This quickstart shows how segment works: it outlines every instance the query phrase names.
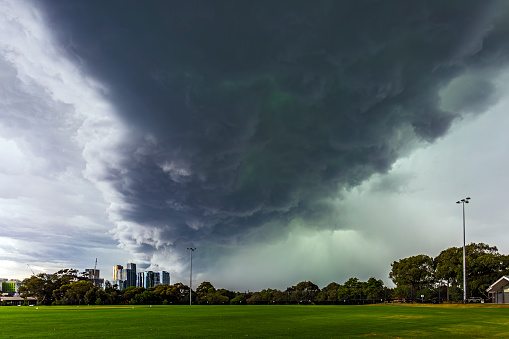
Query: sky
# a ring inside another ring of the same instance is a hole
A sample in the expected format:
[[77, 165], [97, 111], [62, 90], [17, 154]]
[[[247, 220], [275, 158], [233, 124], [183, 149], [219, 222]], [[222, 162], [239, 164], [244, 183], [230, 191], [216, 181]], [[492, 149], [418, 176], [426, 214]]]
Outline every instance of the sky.
[[466, 209], [466, 242], [485, 242], [509, 255], [508, 211], [504, 194], [509, 186], [509, 15], [509, 4], [504, 1], [341, 1], [143, 0], [0, 0], [0, 239], [0, 277], [22, 279], [34, 273], [52, 273], [62, 268], [93, 269], [96, 259], [103, 278], [112, 279], [112, 266], [134, 261], [140, 269], [169, 270], [172, 282], [189, 282], [189, 247], [197, 247], [193, 255], [193, 285], [208, 280], [216, 287], [239, 291], [273, 288], [282, 289], [308, 279], [321, 287], [353, 277], [365, 280], [372, 276], [392, 287], [388, 275], [393, 261], [420, 253], [435, 256], [448, 247], [462, 246], [462, 206], [454, 202], [471, 196]]

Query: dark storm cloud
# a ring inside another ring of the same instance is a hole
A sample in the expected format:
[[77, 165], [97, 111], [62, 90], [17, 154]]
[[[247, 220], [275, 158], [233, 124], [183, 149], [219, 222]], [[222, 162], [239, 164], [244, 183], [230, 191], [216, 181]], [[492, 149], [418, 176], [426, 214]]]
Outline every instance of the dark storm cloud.
[[44, 12], [62, 47], [91, 76], [101, 81], [106, 87], [104, 94], [115, 106], [121, 116], [135, 131], [122, 148], [125, 158], [97, 180], [110, 182], [126, 203], [117, 212], [120, 219], [135, 225], [119, 231], [117, 235], [123, 241], [138, 241], [139, 249], [147, 253], [162, 245], [182, 243], [234, 243], [245, 237], [248, 231], [269, 223], [274, 227], [283, 227], [298, 216], [320, 227], [339, 227], [329, 224], [327, 198], [336, 197], [340, 189], [354, 187], [375, 173], [385, 173], [413, 141], [431, 142], [446, 133], [459, 111], [449, 111], [442, 105], [440, 91], [454, 79], [471, 70], [478, 74], [471, 80], [483, 84], [483, 91], [469, 97], [471, 106], [486, 107], [493, 98], [489, 80], [493, 65], [500, 67], [507, 63], [509, 40], [506, 9], [499, 2], [480, 1], [114, 1], [45, 1]]

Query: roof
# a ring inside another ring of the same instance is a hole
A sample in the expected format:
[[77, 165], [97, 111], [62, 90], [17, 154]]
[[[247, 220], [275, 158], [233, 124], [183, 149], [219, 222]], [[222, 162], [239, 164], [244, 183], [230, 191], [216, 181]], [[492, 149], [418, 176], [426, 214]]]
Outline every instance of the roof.
[[32, 297], [22, 298], [24, 297], [0, 297], [0, 300], [3, 301], [24, 301], [25, 299], [30, 300], [37, 300], [36, 298]]
[[504, 286], [508, 284], [509, 284], [509, 276], [503, 276], [490, 286], [487, 290], [487, 292], [497, 291], [501, 289]]

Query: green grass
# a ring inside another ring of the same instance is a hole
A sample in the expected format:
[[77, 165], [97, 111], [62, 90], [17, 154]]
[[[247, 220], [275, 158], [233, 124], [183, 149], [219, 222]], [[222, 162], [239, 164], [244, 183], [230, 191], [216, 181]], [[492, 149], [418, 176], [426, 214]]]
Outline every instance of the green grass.
[[485, 305], [448, 307], [444, 306], [413, 306], [395, 305], [351, 306], [193, 306], [125, 306], [37, 307], [0, 307], [0, 337], [5, 338], [39, 337], [82, 338], [140, 337], [145, 338], [170, 337], [211, 337], [215, 338], [264, 337], [310, 338], [323, 337], [329, 338], [340, 337], [356, 338], [361, 337], [400, 338], [419, 337], [450, 338], [462, 336], [471, 337], [509, 337], [509, 307], [496, 307]]

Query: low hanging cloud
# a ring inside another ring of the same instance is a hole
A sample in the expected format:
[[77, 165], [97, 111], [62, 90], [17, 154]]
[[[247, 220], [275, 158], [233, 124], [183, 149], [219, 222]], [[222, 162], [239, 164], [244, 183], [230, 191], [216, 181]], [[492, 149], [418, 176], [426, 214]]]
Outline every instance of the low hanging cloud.
[[335, 221], [336, 206], [331, 201], [340, 197], [340, 191], [358, 186], [374, 174], [387, 172], [395, 161], [421, 145], [435, 141], [447, 132], [454, 120], [467, 113], [479, 113], [496, 102], [497, 94], [491, 83], [494, 74], [509, 61], [508, 5], [498, 1], [463, 1], [459, 3], [391, 1], [149, 1], [78, 1], [42, 1], [37, 3], [62, 52], [89, 77], [101, 84], [100, 97], [114, 106], [122, 132], [112, 137], [86, 134], [94, 129], [83, 124], [78, 140], [84, 146], [85, 176], [99, 187], [110, 204], [109, 215], [115, 225], [114, 236], [149, 265], [164, 259], [176, 266], [189, 245], [205, 248], [199, 265], [203, 268], [220, 256], [241, 245], [284, 239], [292, 223], [322, 230], [348, 229]]

